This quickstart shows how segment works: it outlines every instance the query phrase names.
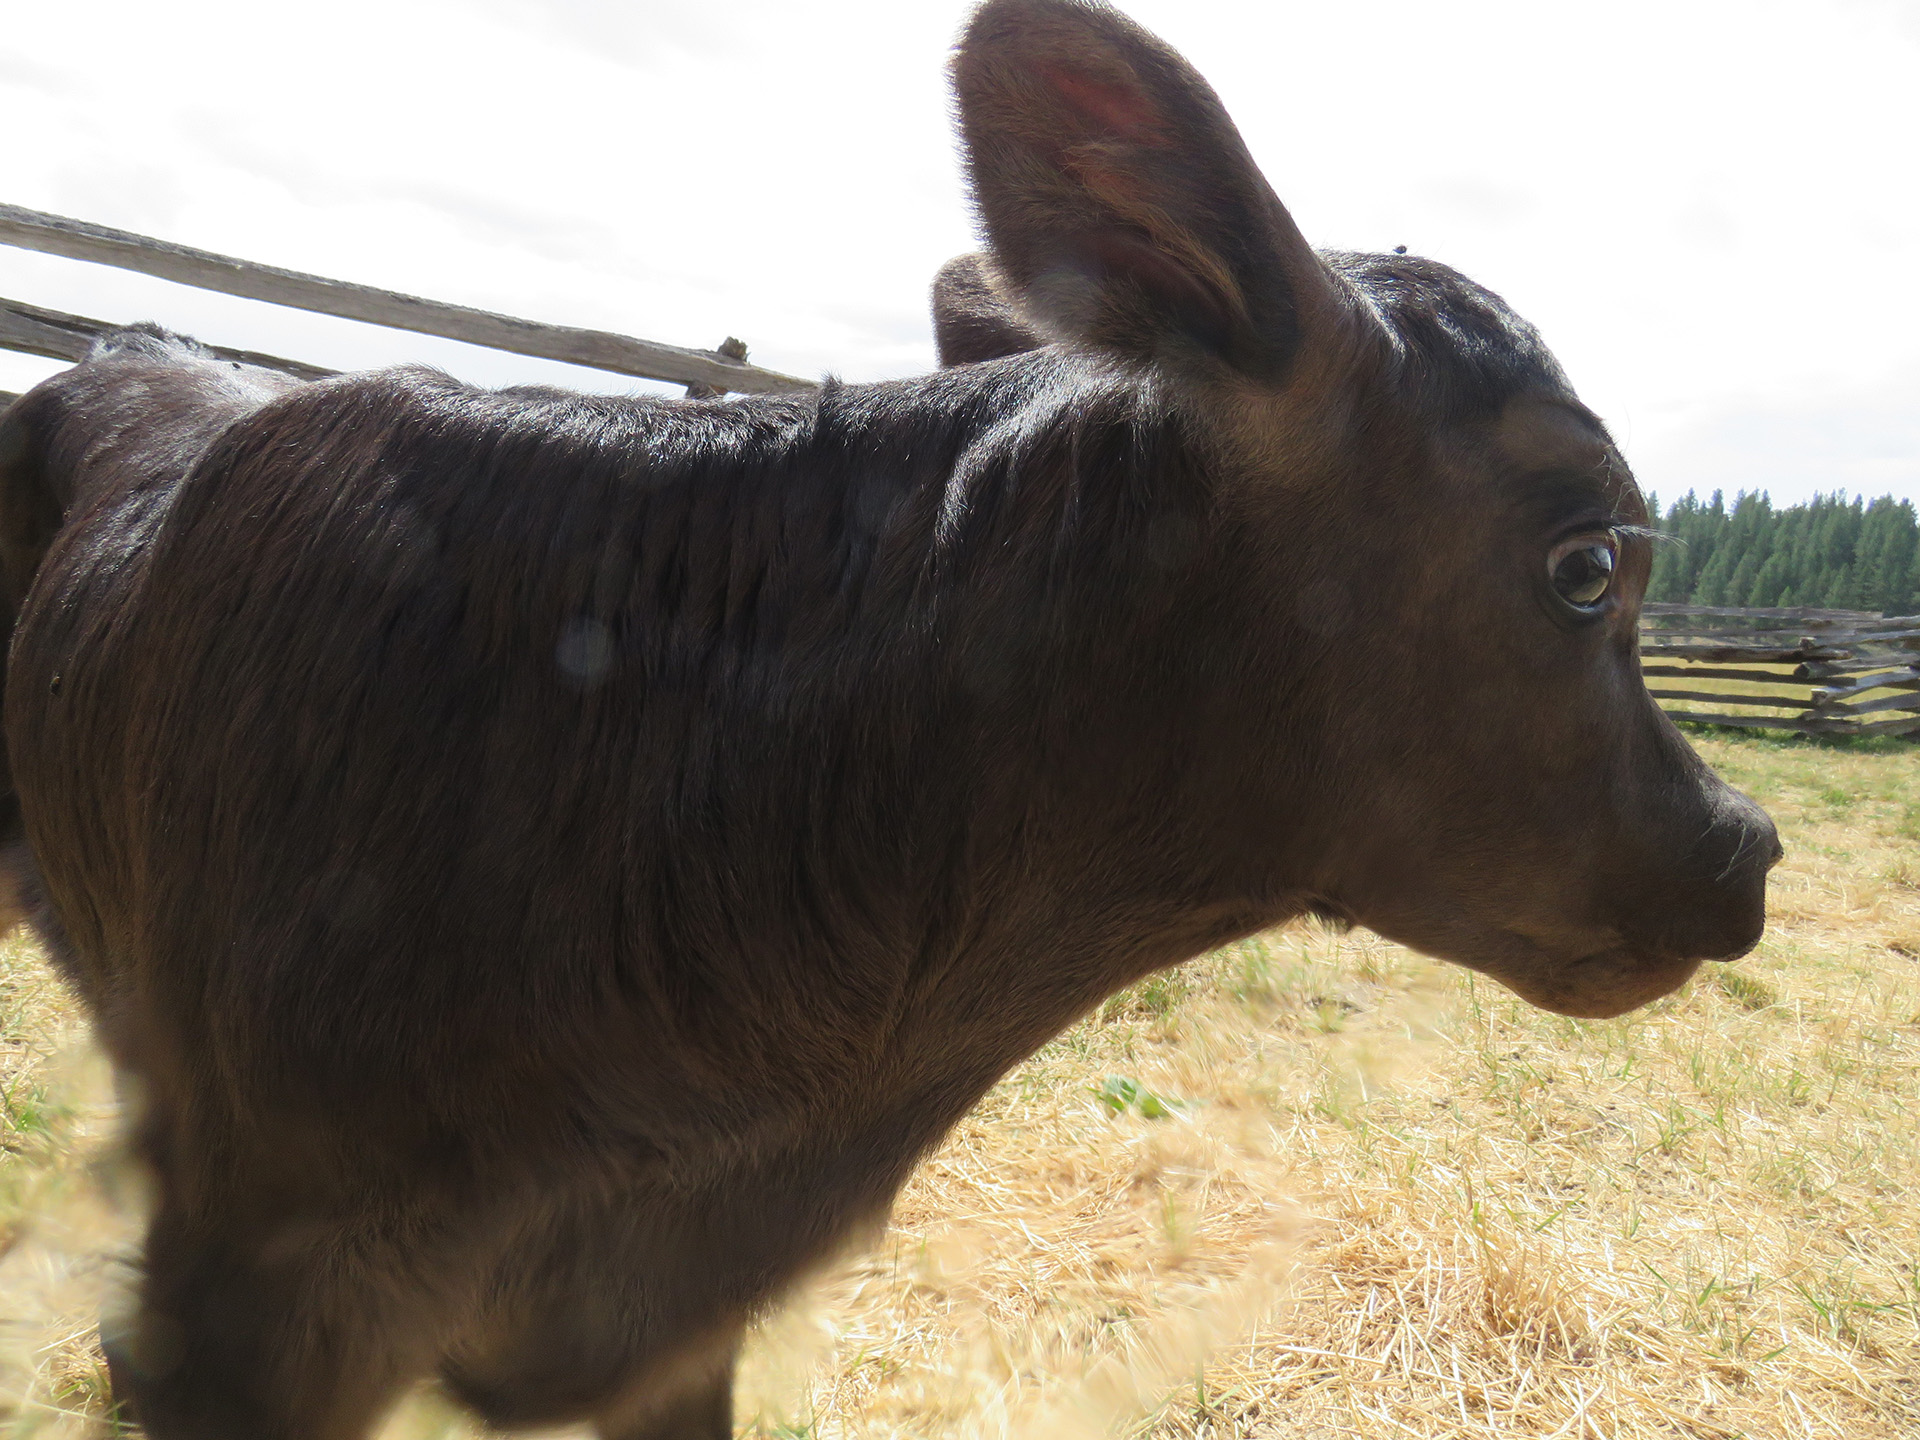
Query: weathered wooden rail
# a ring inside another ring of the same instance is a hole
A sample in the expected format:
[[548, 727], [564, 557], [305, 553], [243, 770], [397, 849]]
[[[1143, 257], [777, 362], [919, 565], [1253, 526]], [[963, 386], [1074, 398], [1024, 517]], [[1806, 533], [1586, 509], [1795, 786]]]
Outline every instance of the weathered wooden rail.
[[[112, 323], [46, 309], [0, 298], [0, 348], [74, 362], [84, 358], [97, 335], [119, 327]], [[319, 379], [337, 373], [328, 369], [257, 352], [208, 345], [208, 349], [219, 358], [290, 374], [305, 379]]]
[[[607, 332], [547, 324], [246, 261], [81, 221], [0, 203], [0, 244], [112, 266], [223, 293], [625, 375], [682, 384], [696, 394], [793, 392], [815, 388], [814, 382], [747, 364], [745, 344], [730, 337], [713, 351], [692, 349]], [[0, 348], [78, 360], [103, 322], [0, 300]], [[238, 351], [215, 350], [221, 355], [311, 378], [331, 373], [303, 363]]]
[[[1642, 611], [1641, 657], [1650, 692], [1672, 717], [1686, 721], [1824, 735], [1892, 735], [1920, 731], [1920, 616], [1888, 617], [1859, 612], [1799, 608], [1745, 609], [1648, 603]], [[1687, 682], [1711, 682], [1714, 688], [1673, 688]]]

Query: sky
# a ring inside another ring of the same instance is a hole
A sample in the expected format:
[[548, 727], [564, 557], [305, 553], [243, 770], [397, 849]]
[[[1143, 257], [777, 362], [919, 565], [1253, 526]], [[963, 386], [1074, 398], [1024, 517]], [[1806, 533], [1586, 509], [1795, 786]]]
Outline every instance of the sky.
[[[925, 288], [942, 260], [978, 245], [952, 140], [943, 64], [969, 7], [951, 0], [728, 0], [330, 0], [330, 4], [0, 0], [0, 105], [9, 118], [0, 199], [286, 267], [520, 315], [705, 348], [738, 334], [761, 365], [860, 380], [914, 374], [934, 363]], [[1512, 0], [1388, 0], [1312, 6], [1279, 0], [1137, 0], [1122, 7], [1185, 53], [1221, 94], [1269, 179], [1313, 244], [1376, 251], [1404, 244], [1495, 289], [1541, 330], [1586, 401], [1607, 420], [1645, 486], [1657, 492], [1765, 489], [1782, 505], [1834, 490], [1920, 497], [1920, 0], [1611, 0], [1605, 5]], [[543, 380], [613, 391], [648, 388], [628, 379], [196, 291], [96, 266], [0, 248], [0, 296], [115, 321], [151, 318], [209, 341], [349, 369], [423, 359], [480, 384]], [[0, 353], [0, 389], [22, 389], [58, 364]]]

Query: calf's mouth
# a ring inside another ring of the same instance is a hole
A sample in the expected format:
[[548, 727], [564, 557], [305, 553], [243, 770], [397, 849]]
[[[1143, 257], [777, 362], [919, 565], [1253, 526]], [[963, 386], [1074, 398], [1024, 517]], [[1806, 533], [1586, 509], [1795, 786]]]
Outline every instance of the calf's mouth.
[[1651, 949], [1624, 942], [1610, 943], [1570, 958], [1518, 932], [1504, 930], [1485, 957], [1461, 957], [1461, 963], [1492, 976], [1531, 1004], [1572, 1018], [1611, 1019], [1676, 991], [1697, 973], [1705, 962], [1730, 963], [1750, 953], [1759, 940], [1757, 924], [1750, 935], [1731, 939], [1724, 950], [1709, 954], [1677, 949]]
[[1507, 962], [1475, 968], [1484, 970], [1530, 1003], [1558, 1014], [1585, 1019], [1612, 1019], [1678, 990], [1705, 964], [1704, 956], [1648, 955], [1623, 944], [1606, 947], [1570, 961], [1558, 960], [1524, 938], [1513, 938], [1532, 952], [1533, 964]]

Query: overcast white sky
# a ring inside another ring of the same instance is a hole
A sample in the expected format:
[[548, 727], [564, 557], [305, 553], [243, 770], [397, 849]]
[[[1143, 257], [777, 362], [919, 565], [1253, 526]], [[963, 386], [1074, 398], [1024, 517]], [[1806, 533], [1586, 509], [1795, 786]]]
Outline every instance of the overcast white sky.
[[[0, 199], [308, 271], [523, 315], [704, 347], [736, 333], [772, 368], [861, 379], [909, 374], [932, 365], [925, 287], [939, 262], [974, 245], [951, 139], [942, 64], [968, 7], [957, 0], [675, 0], [330, 0], [330, 4], [0, 0]], [[1137, 0], [1123, 7], [1184, 51], [1220, 91], [1275, 186], [1315, 244], [1426, 253], [1498, 290], [1540, 328], [1653, 490], [1766, 488], [1783, 504], [1826, 489], [1920, 494], [1920, 0], [1618, 0], [1584, 6], [1525, 0], [1372, 0], [1363, 5]], [[109, 319], [155, 318], [206, 339], [348, 368], [424, 358], [478, 382], [541, 378], [616, 390], [635, 382], [213, 295], [75, 262], [0, 249], [0, 296]], [[0, 354], [0, 388], [18, 389], [56, 366]]]

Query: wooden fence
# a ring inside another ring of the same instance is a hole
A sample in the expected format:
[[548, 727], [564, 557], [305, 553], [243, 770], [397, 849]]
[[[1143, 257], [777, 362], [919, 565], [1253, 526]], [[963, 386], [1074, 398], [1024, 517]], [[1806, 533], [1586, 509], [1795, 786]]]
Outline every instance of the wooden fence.
[[[692, 394], [791, 392], [815, 389], [814, 382], [746, 364], [747, 346], [732, 337], [708, 352], [610, 333], [542, 323], [254, 263], [72, 219], [0, 204], [0, 244], [121, 268], [204, 289], [627, 375], [686, 385]], [[93, 337], [113, 324], [0, 299], [0, 348], [67, 360], [83, 358]], [[214, 347], [214, 354], [311, 379], [334, 373], [299, 361]]]
[[1745, 609], [1649, 603], [1643, 607], [1640, 653], [1650, 692], [1674, 718], [1697, 722], [1828, 735], [1894, 735], [1920, 730], [1920, 616], [1888, 617], [1859, 612], [1799, 608]]

